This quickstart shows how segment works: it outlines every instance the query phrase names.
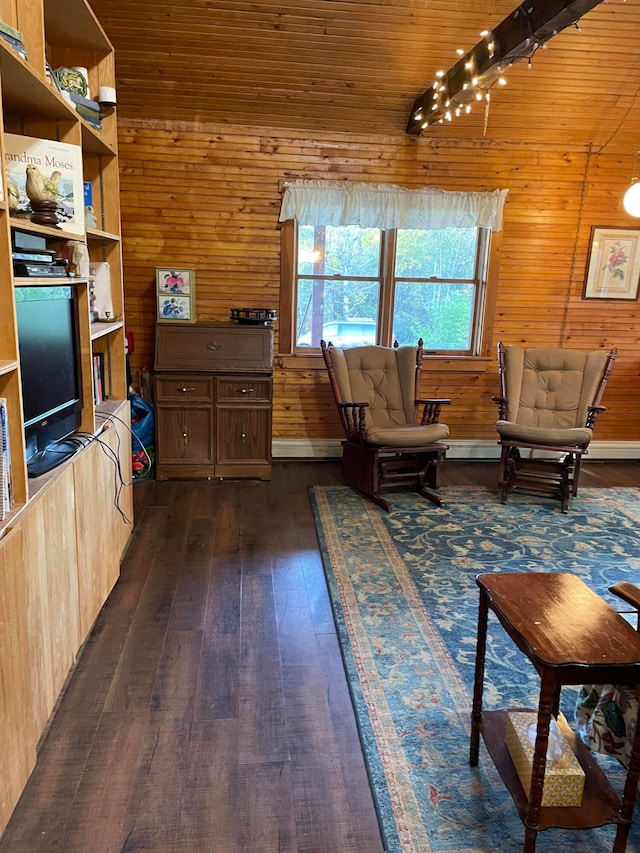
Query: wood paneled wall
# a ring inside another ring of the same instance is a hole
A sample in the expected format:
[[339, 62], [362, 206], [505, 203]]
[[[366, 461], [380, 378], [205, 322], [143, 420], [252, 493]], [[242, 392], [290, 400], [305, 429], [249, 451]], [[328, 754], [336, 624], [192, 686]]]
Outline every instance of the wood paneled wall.
[[[468, 141], [357, 134], [304, 133], [233, 126], [125, 121], [120, 122], [120, 155], [127, 329], [135, 334], [134, 385], [141, 366], [152, 364], [155, 315], [154, 268], [195, 268], [197, 275], [197, 319], [227, 320], [230, 307], [279, 307], [280, 265], [279, 191], [283, 181], [300, 177], [390, 182], [410, 187], [428, 186], [462, 190], [509, 189], [502, 236], [498, 294], [492, 334], [491, 353], [498, 340], [529, 345], [560, 345], [580, 349], [619, 347], [620, 353], [603, 402], [609, 409], [598, 424], [598, 440], [640, 441], [639, 373], [640, 369], [640, 312], [637, 302], [583, 301], [582, 292], [590, 234], [592, 225], [629, 226], [636, 224], [622, 209], [622, 197], [629, 180], [632, 156], [627, 146], [596, 151], [589, 145], [494, 143], [489, 139]], [[425, 362], [424, 392], [454, 399], [445, 416], [454, 439], [494, 439], [497, 410], [490, 397], [498, 391], [495, 359], [435, 359]], [[321, 359], [278, 358], [274, 392], [274, 438], [337, 438], [340, 434]]]

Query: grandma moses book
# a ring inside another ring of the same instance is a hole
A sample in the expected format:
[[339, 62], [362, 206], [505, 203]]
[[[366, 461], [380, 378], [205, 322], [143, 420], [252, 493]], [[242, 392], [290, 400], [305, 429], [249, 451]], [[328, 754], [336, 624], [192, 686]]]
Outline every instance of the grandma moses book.
[[12, 134], [5, 134], [5, 169], [8, 201], [11, 217], [29, 218], [32, 211], [27, 190], [27, 177], [30, 181], [31, 191], [40, 193], [39, 197], [54, 198], [58, 202], [57, 218], [59, 227], [66, 232], [79, 235], [84, 235], [84, 197], [81, 146], [66, 143]]

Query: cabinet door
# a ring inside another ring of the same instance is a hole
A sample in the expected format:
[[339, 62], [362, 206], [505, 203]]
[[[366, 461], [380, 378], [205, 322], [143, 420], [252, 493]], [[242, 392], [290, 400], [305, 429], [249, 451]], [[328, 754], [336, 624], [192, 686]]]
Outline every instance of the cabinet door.
[[[131, 466], [131, 444], [129, 431], [124, 424], [116, 420], [110, 428], [99, 436], [101, 447], [96, 441], [75, 459], [73, 464], [76, 501], [81, 510], [77, 515], [78, 555], [78, 606], [81, 640], [87, 635], [120, 574], [120, 558], [132, 528], [120, 513], [132, 520], [132, 495], [129, 487], [119, 490], [114, 460], [118, 459], [121, 471], [129, 471]], [[128, 411], [123, 407], [119, 415], [128, 422]]]
[[216, 454], [216, 475], [223, 476], [269, 476], [271, 460], [271, 409], [266, 407], [218, 406], [217, 411]]
[[40, 730], [34, 725], [32, 703], [32, 663], [30, 653], [28, 630], [28, 607], [26, 583], [22, 561], [23, 542], [20, 530], [14, 529], [0, 541], [0, 680], [2, 687], [0, 694], [0, 747], [2, 755], [2, 771], [0, 775], [0, 828], [6, 825], [35, 764], [37, 739]]
[[187, 477], [194, 476], [211, 476], [213, 472], [213, 411], [211, 407], [193, 407], [185, 408], [157, 405], [156, 410], [156, 466], [158, 479], [164, 479], [170, 475]]

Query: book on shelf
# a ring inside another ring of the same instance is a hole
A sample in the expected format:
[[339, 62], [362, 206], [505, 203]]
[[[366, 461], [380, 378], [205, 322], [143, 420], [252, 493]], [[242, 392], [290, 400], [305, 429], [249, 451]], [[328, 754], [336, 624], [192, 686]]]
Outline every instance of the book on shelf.
[[0, 37], [9, 44], [26, 60], [28, 60], [28, 54], [24, 45], [22, 32], [4, 21], [0, 20]]
[[98, 114], [100, 113], [100, 104], [96, 101], [78, 94], [74, 92], [70, 92], [70, 96], [73, 103], [77, 106], [81, 106], [88, 110]]
[[94, 403], [98, 405], [104, 402], [106, 398], [104, 391], [104, 354], [99, 352], [93, 354], [93, 367], [94, 389]]
[[7, 402], [5, 398], [0, 398], [0, 519], [4, 519], [10, 511], [12, 507], [11, 464], [8, 425]]
[[5, 21], [0, 18], [0, 32], [9, 35], [19, 41], [23, 41], [23, 36], [22, 31], [12, 26]]
[[42, 198], [51, 197], [57, 201], [57, 226], [70, 233], [84, 236], [84, 195], [81, 146], [68, 143], [7, 133], [5, 137], [5, 170], [7, 178], [14, 184], [18, 194], [17, 208], [12, 209], [12, 216], [19, 218], [30, 218], [32, 211], [30, 199], [27, 193], [27, 182], [39, 192]]
[[71, 92], [70, 96], [77, 112], [90, 124], [97, 129], [101, 129], [101, 116], [99, 103], [76, 93]]

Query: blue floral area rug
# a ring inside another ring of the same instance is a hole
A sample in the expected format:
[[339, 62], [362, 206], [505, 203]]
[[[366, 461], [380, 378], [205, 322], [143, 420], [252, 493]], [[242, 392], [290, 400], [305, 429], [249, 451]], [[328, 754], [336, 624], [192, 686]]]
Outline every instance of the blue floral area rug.
[[[608, 585], [623, 580], [640, 583], [640, 489], [582, 489], [565, 516], [549, 498], [513, 494], [505, 506], [490, 489], [447, 488], [442, 493], [446, 505], [438, 509], [412, 493], [394, 493], [389, 515], [347, 487], [317, 486], [309, 490], [337, 628], [385, 844], [389, 853], [485, 853], [523, 850], [524, 826], [482, 743], [478, 768], [469, 767], [469, 730], [474, 671], [479, 590], [474, 578], [481, 572], [561, 571], [575, 573], [619, 610], [623, 603], [607, 592]], [[539, 679], [529, 661], [515, 647], [490, 613], [484, 692], [484, 709], [538, 706]], [[538, 833], [536, 853], [595, 853], [612, 850], [615, 826], [571, 832], [552, 828]], [[625, 773], [614, 759], [597, 756], [620, 793]], [[561, 709], [572, 724], [577, 688], [563, 688]], [[640, 852], [640, 810], [639, 806], [627, 845], [629, 853]]]

